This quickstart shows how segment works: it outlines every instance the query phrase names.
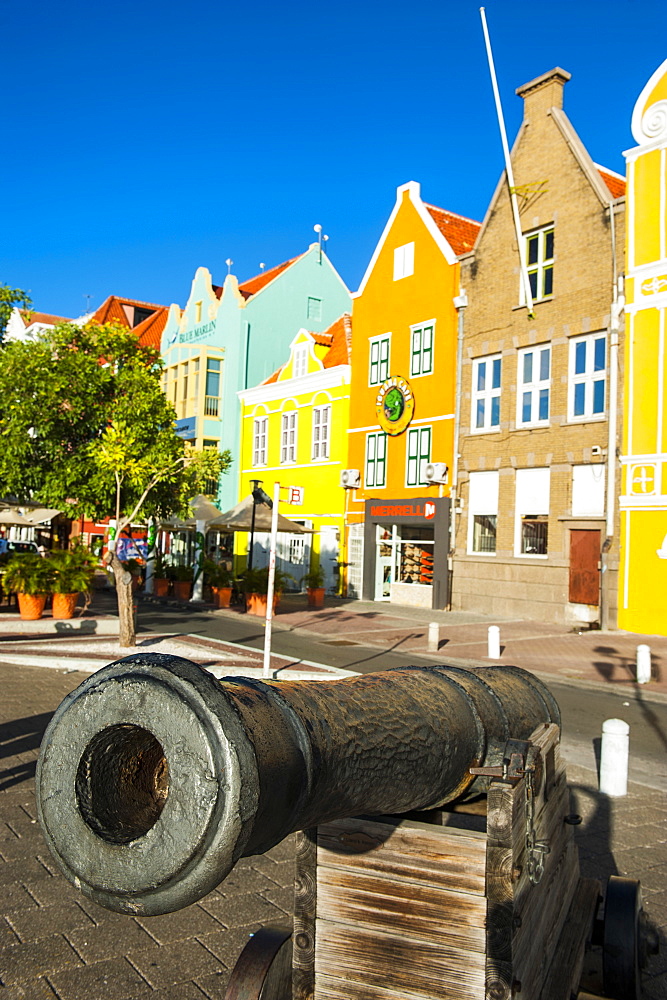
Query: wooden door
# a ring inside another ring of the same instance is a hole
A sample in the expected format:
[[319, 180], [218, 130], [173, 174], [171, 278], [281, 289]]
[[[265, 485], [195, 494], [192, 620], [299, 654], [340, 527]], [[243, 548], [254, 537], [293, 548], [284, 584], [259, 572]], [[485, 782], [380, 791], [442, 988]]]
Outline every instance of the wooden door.
[[593, 605], [599, 605], [600, 581], [599, 577], [600, 547], [601, 543], [599, 530], [579, 529], [570, 529], [569, 602]]

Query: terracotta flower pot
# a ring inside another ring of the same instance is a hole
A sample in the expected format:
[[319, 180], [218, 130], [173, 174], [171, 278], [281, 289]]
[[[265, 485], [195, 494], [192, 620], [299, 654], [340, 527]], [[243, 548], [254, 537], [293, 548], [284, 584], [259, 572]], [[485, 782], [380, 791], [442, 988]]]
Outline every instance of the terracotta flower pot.
[[217, 608], [229, 608], [231, 603], [232, 589], [231, 587], [215, 587], [211, 586], [211, 592], [213, 597], [213, 601]]
[[28, 594], [18, 593], [17, 595], [21, 620], [37, 620], [42, 617], [46, 601], [46, 594]]
[[319, 608], [323, 608], [324, 604], [325, 589], [323, 586], [318, 588], [307, 588], [307, 598], [309, 607]]
[[52, 596], [52, 618], [57, 619], [64, 620], [73, 618], [79, 594], [75, 593], [68, 594], [54, 593]]
[[169, 590], [169, 580], [165, 578], [154, 578], [153, 583], [153, 591], [155, 597], [166, 597]]
[[[266, 617], [267, 607], [267, 594], [249, 593], [246, 597], [246, 607], [247, 613], [260, 617]], [[279, 599], [279, 595], [275, 594], [273, 601], [273, 613], [275, 614]]]
[[173, 592], [175, 597], [179, 600], [184, 601], [188, 601], [191, 595], [192, 581], [173, 581]]

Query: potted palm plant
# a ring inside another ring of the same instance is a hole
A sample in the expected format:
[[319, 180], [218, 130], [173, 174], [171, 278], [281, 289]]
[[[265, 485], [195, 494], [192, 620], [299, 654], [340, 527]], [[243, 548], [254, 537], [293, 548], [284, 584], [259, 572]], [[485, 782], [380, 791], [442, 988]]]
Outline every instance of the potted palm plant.
[[171, 566], [168, 570], [169, 579], [172, 581], [173, 593], [178, 600], [186, 601], [190, 599], [194, 574], [193, 567], [187, 566]]
[[[266, 617], [268, 589], [268, 566], [260, 569], [246, 570], [243, 576], [243, 582], [246, 598], [246, 609], [248, 613], [261, 617]], [[287, 574], [276, 568], [274, 578], [273, 612], [275, 613], [281, 594], [291, 577]]]
[[153, 569], [153, 595], [156, 597], [166, 597], [168, 593], [170, 582], [168, 574], [168, 568], [163, 554], [156, 551], [154, 558]]
[[303, 576], [301, 583], [307, 589], [308, 606], [321, 609], [324, 605], [324, 597], [325, 593], [324, 582], [324, 573], [321, 567], [319, 566]]
[[232, 573], [224, 566], [217, 563], [210, 559], [206, 559], [203, 564], [204, 584], [210, 588], [214, 604], [219, 608], [230, 608], [232, 590]]
[[4, 574], [3, 588], [8, 592], [13, 592], [17, 594], [20, 615], [23, 620], [36, 620], [42, 617], [47, 596], [51, 589], [52, 581], [52, 568], [48, 559], [43, 558], [37, 554], [27, 553], [12, 557], [7, 564]]
[[52, 570], [51, 591], [53, 596], [52, 613], [54, 619], [69, 619], [73, 618], [79, 594], [89, 591], [93, 579], [97, 560], [85, 546], [78, 544], [67, 550], [55, 550], [49, 558]]

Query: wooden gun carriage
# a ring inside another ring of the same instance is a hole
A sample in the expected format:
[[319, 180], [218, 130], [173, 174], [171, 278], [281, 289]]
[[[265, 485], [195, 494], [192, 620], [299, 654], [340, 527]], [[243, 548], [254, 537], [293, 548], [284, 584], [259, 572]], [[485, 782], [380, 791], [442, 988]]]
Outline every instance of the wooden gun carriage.
[[250, 940], [232, 973], [226, 1000], [510, 1000], [568, 1000], [588, 992], [628, 1000], [640, 996], [640, 967], [649, 946], [638, 883], [612, 878], [601, 913], [601, 885], [580, 877], [565, 770], [560, 754], [558, 706], [544, 684], [519, 668], [410, 667], [331, 682], [262, 682], [241, 678], [218, 681], [187, 660], [152, 653], [125, 658], [92, 676], [61, 704], [44, 737], [37, 773], [38, 812], [46, 840], [65, 875], [95, 901], [120, 912], [151, 914], [172, 911], [201, 897], [228, 875], [239, 857], [261, 853], [297, 830], [294, 927], [263, 929]]

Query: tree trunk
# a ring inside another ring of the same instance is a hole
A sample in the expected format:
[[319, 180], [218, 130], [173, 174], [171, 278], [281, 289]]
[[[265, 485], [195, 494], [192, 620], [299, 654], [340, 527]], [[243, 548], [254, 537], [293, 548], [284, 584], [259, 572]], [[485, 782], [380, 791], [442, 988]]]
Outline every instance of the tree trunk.
[[114, 575], [117, 594], [119, 621], [119, 646], [124, 647], [135, 647], [136, 641], [132, 581], [132, 576], [125, 568], [114, 552], [107, 552], [106, 561], [110, 562]]

